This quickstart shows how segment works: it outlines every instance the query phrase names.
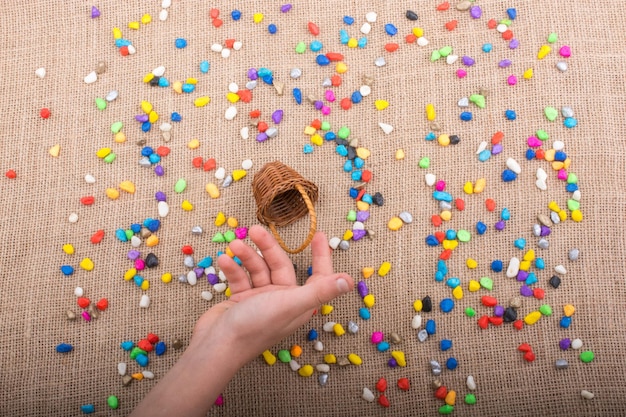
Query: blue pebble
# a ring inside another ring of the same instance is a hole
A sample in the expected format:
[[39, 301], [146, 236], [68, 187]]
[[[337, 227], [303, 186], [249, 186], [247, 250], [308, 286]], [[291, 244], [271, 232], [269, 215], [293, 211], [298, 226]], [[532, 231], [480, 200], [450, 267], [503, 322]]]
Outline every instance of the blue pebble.
[[81, 404], [81, 409], [82, 413], [86, 414], [90, 414], [95, 412], [95, 406], [92, 404], [83, 404], [82, 406]]
[[155, 345], [155, 353], [157, 356], [161, 356], [162, 355], [166, 352], [167, 348], [167, 347], [165, 343], [166, 342], [160, 341]]
[[425, 240], [426, 244], [430, 246], [438, 246], [439, 244], [438, 240], [437, 239], [434, 235], [428, 235]]
[[236, 263], [240, 266], [242, 266], [242, 263], [241, 259], [236, 256], [235, 256], [232, 258], [235, 263]]
[[476, 230], [479, 235], [481, 235], [485, 233], [487, 229], [487, 225], [480, 221], [476, 223]]
[[346, 157], [348, 154], [348, 150], [346, 146], [344, 145], [337, 145], [335, 149], [336, 153], [340, 155], [341, 156]]
[[141, 154], [143, 156], [149, 156], [153, 154], [154, 153], [154, 149], [151, 147], [144, 147], [143, 149], [142, 147]]
[[469, 112], [465, 111], [467, 112], [462, 112], [460, 115], [460, 119], [464, 121], [471, 121], [473, 117], [473, 116], [472, 112]]
[[535, 152], [534, 150], [529, 148], [529, 149], [526, 150], [525, 156], [527, 160], [533, 160], [535, 157]]
[[310, 43], [310, 47], [311, 51], [315, 52], [319, 52], [323, 47], [323, 43], [318, 40], [314, 40]]
[[380, 352], [384, 352], [390, 349], [390, 345], [387, 341], [383, 341], [377, 344], [377, 350]]
[[135, 359], [139, 366], [144, 367], [148, 366], [149, 360], [148, 356], [142, 353], [141, 353], [137, 355]]
[[182, 116], [180, 114], [176, 112], [172, 112], [171, 116], [171, 120], [174, 122], [180, 122], [182, 120]]
[[144, 221], [144, 226], [150, 230], [152, 232], [156, 232], [160, 227], [160, 220], [156, 219], [149, 218]]
[[268, 25], [268, 32], [271, 34], [275, 34], [277, 31], [277, 27], [274, 23]]
[[436, 136], [434, 132], [431, 132], [426, 135], [425, 140], [429, 141], [433, 141], [432, 140], [436, 139]]
[[486, 53], [488, 53], [492, 51], [493, 47], [493, 45], [489, 43], [486, 43], [482, 45], [482, 51]]
[[207, 60], [203, 60], [202, 62], [201, 60], [199, 67], [200, 67], [200, 71], [204, 74], [208, 73], [208, 72], [210, 68], [210, 64]]
[[364, 160], [358, 157], [355, 157], [353, 161], [355, 168], [360, 169], [364, 166]]
[[373, 203], [373, 199], [371, 195], [367, 193], [365, 193], [362, 198], [361, 200], [366, 203], [370, 205], [374, 204]]
[[535, 273], [534, 272], [530, 272], [528, 275], [528, 276], [525, 281], [525, 285], [529, 286], [534, 284], [538, 282], [538, 279]]
[[491, 264], [491, 270], [494, 272], [501, 272], [503, 269], [503, 262], [500, 260], [493, 260]]
[[354, 181], [361, 181], [362, 175], [362, 171], [358, 170], [356, 170], [351, 173], [351, 179]]
[[231, 12], [231, 18], [236, 21], [240, 20], [242, 12], [236, 9]]
[[161, 87], [169, 87], [170, 85], [169, 81], [164, 77], [160, 77], [158, 81], [158, 86]]
[[452, 240], [456, 239], [457, 234], [455, 230], [451, 229], [448, 229], [445, 233], [445, 238], [448, 240]]
[[181, 88], [184, 93], [190, 93], [194, 91], [196, 87], [195, 84], [184, 83]]
[[447, 359], [446, 364], [447, 369], [452, 370], [456, 369], [458, 365], [458, 362], [456, 358], [452, 357], [451, 357]]
[[348, 43], [350, 38], [348, 33], [346, 30], [342, 29], [340, 31], [340, 43], [344, 45]]
[[264, 75], [266, 76], [261, 77], [261, 79], [265, 84], [269, 85], [273, 85], [273, 74], [269, 73], [271, 74]]
[[543, 258], [539, 258], [539, 257], [535, 259], [535, 268], [542, 270], [545, 269], [545, 262]]
[[307, 269], [307, 276], [309, 277], [313, 275], [313, 269], [312, 265], [309, 265]]
[[506, 221], [510, 220], [511, 215], [510, 214], [510, 210], [507, 208], [503, 208], [501, 212], [501, 219]]
[[303, 153], [308, 154], [313, 153], [314, 149], [312, 145], [310, 144], [305, 144], [303, 147]]
[[349, 190], [349, 194], [352, 199], [356, 199], [358, 195], [359, 192], [360, 191], [354, 188], [350, 188]]
[[292, 90], [292, 94], [296, 102], [296, 103], [300, 105], [302, 102], [302, 93], [300, 89], [299, 88], [295, 88]]
[[559, 323], [562, 328], [569, 328], [571, 324], [571, 317], [563, 316], [560, 321], [560, 323]]
[[151, 123], [149, 122], [143, 122], [141, 126], [141, 130], [144, 132], [149, 132], [151, 129]]
[[502, 172], [502, 176], [501, 177], [503, 182], [509, 182], [513, 181], [517, 178], [517, 174], [511, 170], [507, 169], [506, 169]]
[[343, 22], [347, 25], [352, 25], [354, 23], [355, 19], [352, 17], [347, 15], [343, 17]]
[[368, 308], [364, 307], [363, 307], [359, 309], [359, 317], [364, 320], [368, 320], [371, 318], [371, 314]]
[[136, 286], [141, 287], [142, 283], [144, 282], [144, 278], [143, 277], [139, 275], [135, 275], [133, 278], [133, 280]]
[[455, 304], [453, 300], [450, 298], [445, 298], [441, 300], [440, 305], [441, 310], [445, 313], [449, 313], [453, 309]]
[[197, 266], [201, 268], [207, 268], [211, 266], [213, 261], [212, 257], [208, 256], [204, 258], [199, 262], [198, 262]]
[[564, 126], [568, 128], [572, 128], [576, 127], [578, 123], [577, 119], [576, 119], [572, 117], [567, 117], [569, 118], [565, 118], [564, 123], [563, 121]]
[[557, 151], [554, 156], [554, 160], [557, 161], [563, 162], [564, 161], [567, 159], [567, 156], [565, 152], [561, 151]]
[[336, 134], [334, 132], [328, 131], [330, 132], [326, 132], [324, 136], [324, 140], [328, 141], [335, 140], [336, 138]]
[[454, 289], [460, 285], [460, 280], [461, 279], [454, 277], [447, 279], [446, 284], [447, 286]]
[[445, 276], [444, 272], [438, 271], [435, 273], [435, 281], [438, 282], [442, 282], [444, 280]]
[[[61, 272], [65, 275], [68, 276], [73, 274], [74, 273], [74, 269], [72, 266], [68, 265], [62, 265], [60, 268]], [[124, 235], [125, 237], [125, 234]]]
[[151, 163], [152, 164], [156, 164], [160, 162], [161, 161], [161, 157], [158, 154], [154, 153], [149, 156], [149, 160]]
[[447, 265], [444, 260], [438, 260], [437, 267], [437, 271], [441, 271], [443, 274], [447, 274], [448, 273], [448, 269]]
[[130, 230], [134, 233], [139, 233], [141, 230], [141, 224], [135, 223], [130, 225]]
[[515, 8], [510, 8], [506, 10], [508, 16], [510, 20], [515, 20], [517, 16], [517, 12]]
[[505, 111], [505, 117], [509, 120], [515, 120], [517, 116], [516, 117], [516, 112], [513, 110], [509, 109]]
[[448, 193], [443, 191], [434, 191], [432, 195], [435, 200], [439, 201], [452, 202], [453, 199], [451, 194]]
[[578, 190], [578, 185], [573, 183], [569, 184], [568, 183], [565, 190], [571, 193], [572, 193]]
[[392, 23], [387, 23], [384, 28], [386, 33], [391, 36], [395, 36], [398, 32], [398, 30], [395, 25], [391, 24]]
[[134, 346], [134, 342], [130, 341], [125, 341], [120, 344], [120, 346], [122, 349], [126, 351], [130, 351]]
[[222, 251], [218, 251], [216, 254], [216, 258], [220, 258], [218, 257], [222, 255], [226, 252]]
[[352, 161], [350, 160], [346, 160], [343, 166], [343, 170], [346, 172], [351, 172], [353, 169]]
[[326, 66], [330, 64], [330, 60], [323, 54], [319, 54], [316, 58], [316, 63], [320, 66]]
[[124, 230], [120, 228], [116, 230], [115, 233], [116, 238], [122, 242], [124, 242], [128, 241], [128, 239]]
[[434, 320], [430, 319], [426, 322], [426, 324], [425, 329], [429, 335], [432, 335], [436, 333], [436, 324]]
[[307, 339], [310, 341], [313, 341], [317, 339], [318, 338], [318, 334], [316, 330], [315, 329], [311, 329], [308, 333], [307, 335]]
[[357, 104], [361, 102], [363, 97], [359, 90], [352, 92], [351, 99], [352, 103]]
[[365, 48], [365, 46], [367, 46], [368, 41], [366, 37], [361, 37], [357, 42], [358, 48], [362, 48], [361, 49]]
[[175, 41], [175, 47], [179, 49], [185, 48], [187, 46], [187, 42], [186, 39], [182, 38], [177, 38]]
[[56, 346], [56, 352], [61, 353], [67, 353], [72, 351], [73, 350], [73, 346], [71, 344], [61, 343]]
[[490, 150], [486, 149], [480, 152], [478, 156], [479, 161], [484, 162], [485, 162], [490, 159], [491, 155], [492, 157], [492, 153]]
[[444, 339], [443, 338], [440, 342], [440, 348], [442, 351], [446, 351], [450, 349], [452, 346], [452, 340]]
[[524, 249], [524, 248], [526, 244], [526, 240], [523, 238], [519, 238], [514, 241], [514, 246], [519, 249]]

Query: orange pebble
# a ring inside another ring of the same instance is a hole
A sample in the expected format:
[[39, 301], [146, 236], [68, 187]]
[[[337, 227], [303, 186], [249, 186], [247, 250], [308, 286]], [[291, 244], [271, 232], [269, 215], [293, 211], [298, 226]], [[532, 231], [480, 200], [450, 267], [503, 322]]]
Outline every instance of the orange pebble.
[[432, 215], [431, 219], [431, 223], [436, 227], [438, 227], [442, 224], [442, 220], [440, 216], [435, 214], [436, 215]]
[[157, 155], [161, 156], [162, 157], [169, 155], [170, 151], [170, 148], [165, 146], [159, 146], [156, 151]]
[[446, 249], [440, 254], [439, 259], [443, 260], [447, 260], [451, 257], [452, 251], [453, 250], [447, 249]]
[[99, 311], [103, 311], [107, 309], [108, 307], [108, 301], [106, 298], [102, 298], [96, 303], [96, 307]]
[[88, 298], [84, 297], [79, 297], [77, 300], [77, 304], [82, 308], [86, 308], [89, 306], [90, 302], [90, 301]]
[[90, 240], [92, 244], [97, 244], [101, 242], [105, 235], [105, 234], [104, 230], [98, 230], [91, 236]]
[[250, 110], [249, 117], [253, 118], [257, 118], [260, 117], [260, 110], [256, 109], [251, 111]]
[[119, 48], [119, 51], [122, 56], [127, 56], [129, 55], [129, 51], [128, 46], [123, 46]]
[[212, 170], [216, 168], [216, 160], [213, 158], [209, 158], [203, 165], [202, 167], [204, 171], [208, 171]]
[[302, 347], [298, 345], [293, 345], [290, 351], [291, 356], [294, 357], [299, 357], [301, 356], [303, 352]]
[[372, 177], [372, 172], [368, 170], [363, 170], [362, 173], [361, 179], [363, 182], [367, 182], [371, 181]]
[[331, 85], [336, 87], [341, 85], [342, 81], [341, 77], [338, 75], [336, 74], [331, 77]]
[[318, 119], [314, 119], [311, 123], [310, 125], [317, 130], [319, 130], [321, 127], [321, 121]]
[[405, 38], [406, 43], [410, 44], [414, 44], [412, 43], [416, 42], [417, 38], [416, 36], [412, 34], [407, 34]]
[[158, 343], [160, 339], [159, 338], [156, 334], [150, 333], [146, 336], [146, 338], [150, 343], [154, 344]]
[[138, 347], [143, 350], [147, 352], [151, 352], [154, 348], [152, 344], [146, 339], [141, 339], [137, 344]]
[[454, 30], [457, 26], [458, 22], [457, 20], [451, 20], [445, 24], [445, 28], [449, 31], [450, 31]]
[[500, 131], [498, 131], [492, 136], [491, 141], [492, 145], [495, 145], [501, 142], [504, 136], [504, 133]]
[[15, 179], [16, 177], [16, 171], [12, 169], [9, 169], [5, 174], [6, 177], [10, 179]]
[[340, 53], [334, 52], [329, 52], [325, 54], [327, 58], [331, 61], [343, 61], [344, 59], [344, 55]]
[[545, 158], [545, 151], [542, 149], [537, 149], [539, 150], [535, 151], [535, 158], [541, 160]]
[[445, 233], [442, 231], [436, 231], [434, 235], [438, 242], [441, 243], [445, 240]]
[[447, 1], [440, 4], [436, 7], [436, 10], [440, 11], [444, 11], [448, 10], [450, 6], [449, 1], [448, 3]]
[[389, 43], [385, 44], [385, 50], [389, 52], [394, 52], [399, 48], [399, 44], [395, 43]]
[[239, 97], [242, 102], [247, 103], [251, 102], [252, 98], [252, 92], [251, 90], [243, 89], [244, 90], [240, 90], [236, 93]]
[[341, 108], [345, 110], [349, 110], [352, 106], [352, 101], [348, 97], [344, 98], [340, 101]]
[[221, 27], [223, 23], [223, 21], [221, 19], [217, 18], [212, 20], [212, 25], [217, 28]]
[[488, 211], [492, 212], [495, 210], [496, 206], [496, 202], [492, 199], [487, 199], [485, 202], [486, 207]]

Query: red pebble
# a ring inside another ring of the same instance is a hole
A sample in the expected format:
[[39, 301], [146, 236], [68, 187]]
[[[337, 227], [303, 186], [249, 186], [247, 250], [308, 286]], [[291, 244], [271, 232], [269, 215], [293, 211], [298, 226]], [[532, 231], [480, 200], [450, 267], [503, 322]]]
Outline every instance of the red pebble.
[[478, 320], [478, 326], [482, 328], [483, 329], [487, 329], [487, 328], [489, 324], [489, 317], [485, 315], [483, 316], [481, 316]]
[[440, 4], [436, 7], [436, 10], [440, 11], [444, 11], [448, 10], [450, 6], [449, 1], [448, 3], [447, 1]]
[[543, 160], [545, 157], [545, 151], [543, 149], [539, 149], [535, 151], [535, 158], [541, 160]]
[[487, 307], [493, 307], [497, 305], [497, 303], [498, 303], [496, 298], [491, 296], [482, 296], [481, 301], [482, 304]]
[[442, 220], [440, 216], [435, 214], [431, 216], [431, 223], [434, 225], [432, 226], [438, 227], [442, 224]]
[[95, 202], [95, 198], [92, 196], [85, 196], [80, 199], [80, 202], [84, 205], [91, 205]]
[[212, 25], [217, 28], [221, 27], [223, 23], [223, 21], [221, 19], [217, 18], [212, 20]]
[[8, 169], [10, 170], [6, 171], [5, 176], [10, 179], [15, 179], [16, 177], [16, 171], [12, 169]]
[[331, 77], [331, 85], [335, 87], [337, 87], [341, 85], [342, 83], [342, 77], [336, 74]]
[[448, 392], [446, 387], [442, 385], [435, 391], [434, 396], [439, 399], [444, 400]]
[[86, 308], [89, 306], [90, 302], [90, 301], [88, 298], [84, 297], [79, 297], [77, 300], [77, 304], [82, 308]]
[[137, 344], [137, 346], [147, 352], [151, 352], [154, 348], [154, 346], [146, 339], [141, 339]]
[[376, 384], [376, 390], [382, 393], [383, 392], [387, 389], [387, 382], [385, 378], [383, 377], [381, 377]]
[[129, 51], [128, 46], [123, 46], [119, 48], [119, 51], [122, 56], [127, 56], [129, 55]]
[[389, 401], [385, 395], [381, 394], [379, 398], [378, 399], [378, 403], [382, 406], [386, 408], [390, 406], [390, 402]]
[[259, 132], [264, 132], [268, 129], [268, 125], [267, 123], [263, 121], [259, 121], [257, 125], [257, 128]]
[[534, 298], [541, 300], [544, 299], [545, 295], [545, 290], [541, 288], [534, 288], [533, 290], [533, 294]]
[[495, 19], [490, 19], [487, 25], [489, 29], [495, 29], [497, 27], [497, 23]]
[[513, 322], [514, 329], [521, 330], [523, 328], [524, 322], [520, 319], [519, 319]]
[[399, 44], [395, 43], [386, 43], [384, 49], [388, 52], [394, 52], [399, 49]]
[[366, 192], [366, 190], [365, 189], [361, 189], [357, 195], [356, 200], [359, 201], [361, 200], [363, 196]]
[[171, 151], [169, 147], [165, 146], [159, 146], [156, 150], [157, 155], [161, 156], [162, 157], [168, 156], [170, 152]]
[[346, 97], [347, 98], [343, 98], [340, 102], [340, 105], [343, 110], [348, 110], [352, 107], [352, 103], [351, 99]]
[[154, 344], [158, 343], [160, 339], [159, 338], [158, 336], [152, 333], [149, 333], [146, 338], [150, 343]]
[[252, 92], [251, 90], [243, 89], [244, 90], [240, 90], [236, 93], [239, 97], [242, 102], [247, 103], [251, 102], [252, 98]]
[[488, 318], [489, 322], [493, 325], [498, 326], [502, 325], [503, 321], [503, 318], [501, 317], [493, 316]]
[[225, 43], [226, 48], [232, 49], [236, 40], [234, 39], [227, 39], [226, 38]]
[[211, 8], [209, 12], [209, 15], [211, 19], [215, 19], [219, 17], [219, 13], [220, 13], [219, 9], [213, 8]]
[[106, 298], [102, 298], [96, 303], [96, 307], [99, 311], [103, 311], [107, 309], [108, 307], [108, 301]]
[[450, 31], [454, 30], [457, 26], [458, 22], [457, 20], [451, 20], [445, 24], [445, 28], [449, 31]]
[[315, 36], [319, 35], [320, 31], [319, 27], [314, 23], [309, 21], [307, 26], [310, 33]]
[[90, 240], [92, 244], [96, 244], [100, 243], [103, 239], [105, 235], [104, 229], [103, 231], [102, 229], [97, 231], [91, 236]]
[[527, 362], [532, 362], [534, 361], [536, 357], [534, 353], [531, 351], [527, 351], [523, 356], [524, 360], [529, 361]]
[[492, 145], [494, 145], [500, 143], [504, 137], [504, 133], [500, 131], [498, 131], [492, 136], [491, 141]]
[[181, 250], [183, 254], [188, 255], [192, 255], [194, 252], [193, 248], [189, 245], [184, 245]]
[[212, 170], [216, 168], [216, 161], [214, 158], [210, 158], [204, 163], [203, 168], [204, 171], [208, 171]]
[[310, 125], [317, 130], [319, 130], [321, 127], [321, 121], [318, 119], [314, 119], [311, 123]]
[[344, 60], [344, 55], [340, 53], [334, 52], [329, 52], [325, 54], [327, 58], [331, 61], [340, 61]]
[[203, 162], [203, 158], [199, 156], [192, 159], [192, 164], [195, 168], [199, 168], [201, 167]]
[[40, 111], [40, 117], [46, 119], [47, 119], [50, 117], [51, 113], [49, 109], [47, 108], [42, 108]]
[[456, 199], [455, 200], [455, 204], [456, 208], [460, 211], [463, 211], [465, 207], [465, 203], [463, 199], [458, 198]]
[[517, 350], [523, 352], [527, 352], [532, 351], [532, 350], [531, 346], [527, 343], [523, 343], [518, 346]]
[[403, 378], [399, 378], [397, 382], [398, 387], [402, 390], [407, 391], [410, 389], [410, 382], [408, 378], [404, 377]]
[[492, 199], [488, 199], [486, 200], [485, 201], [486, 209], [491, 212], [492, 212], [495, 210], [496, 206], [496, 202]]
[[414, 44], [412, 43], [416, 42], [417, 38], [416, 36], [412, 34], [407, 34], [405, 38], [405, 42], [409, 44]]
[[372, 172], [368, 170], [363, 170], [362, 172], [361, 179], [363, 182], [367, 182], [371, 181], [372, 177]]
[[506, 31], [502, 33], [502, 38], [505, 40], [511, 40], [513, 37], [514, 36], [512, 31], [510, 30], [506, 30]]
[[439, 259], [444, 260], [448, 260], [451, 256], [452, 252], [453, 251], [449, 249], [445, 249], [444, 252], [443, 250], [439, 256]]
[[443, 231], [436, 231], [434, 235], [436, 239], [437, 239], [439, 243], [442, 243], [445, 238], [446, 235], [445, 234]]

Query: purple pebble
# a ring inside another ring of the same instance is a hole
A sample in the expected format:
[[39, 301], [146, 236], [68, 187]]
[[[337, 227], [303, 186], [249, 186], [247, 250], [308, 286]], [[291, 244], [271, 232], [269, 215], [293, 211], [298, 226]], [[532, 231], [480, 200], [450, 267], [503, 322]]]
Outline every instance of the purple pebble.
[[482, 8], [481, 10], [480, 6], [472, 6], [470, 9], [470, 15], [472, 18], [477, 19], [481, 17], [482, 15]]
[[285, 4], [280, 7], [280, 11], [283, 13], [286, 13], [290, 11], [292, 7], [292, 5], [290, 4]]
[[366, 236], [367, 232], [364, 230], [360, 229], [356, 229], [352, 231], [353, 233], [353, 237], [351, 238], [355, 241], [357, 241], [361, 239]]
[[390, 358], [387, 363], [389, 367], [394, 368], [398, 366], [398, 364], [395, 358]]
[[272, 119], [275, 124], [280, 124], [281, 120], [282, 122], [283, 115], [283, 111], [282, 109], [278, 109], [272, 113]]
[[91, 11], [91, 18], [98, 18], [101, 14], [99, 10], [96, 6], [92, 6]]
[[494, 308], [493, 312], [494, 316], [498, 317], [502, 317], [504, 315], [504, 311], [505, 311], [504, 307], [500, 305], [496, 305]]
[[369, 290], [366, 283], [363, 281], [359, 281], [357, 284], [357, 290], [362, 299], [363, 298], [369, 294]]
[[504, 59], [500, 61], [498, 65], [499, 65], [500, 68], [504, 68], [509, 67], [512, 63], [513, 62], [509, 59]]
[[492, 150], [492, 155], [496, 155], [502, 152], [503, 148], [503, 146], [502, 145], [498, 143], [499, 144], [493, 145]]
[[511, 39], [509, 43], [509, 48], [512, 49], [516, 49], [518, 48], [520, 43], [518, 39]]
[[356, 216], [356, 220], [360, 222], [364, 222], [368, 219], [370, 215], [369, 211], [358, 211]]
[[528, 272], [521, 270], [519, 270], [516, 279], [519, 281], [524, 281], [528, 278], [529, 274]]
[[546, 236], [550, 235], [551, 231], [552, 230], [548, 227], [544, 225], [542, 225], [541, 228], [540, 236]]
[[155, 199], [158, 201], [166, 201], [166, 195], [165, 193], [161, 191], [157, 191], [155, 194]]
[[494, 228], [495, 226], [495, 229], [500, 231], [504, 229], [506, 224], [505, 221], [501, 220], [501, 221], [496, 222]]
[[164, 169], [162, 165], [157, 165], [154, 169], [155, 174], [158, 176], [163, 176], [164, 174]]
[[321, 110], [324, 105], [324, 103], [323, 102], [318, 100], [319, 101], [315, 101], [314, 105], [316, 110]]
[[466, 66], [470, 66], [474, 65], [475, 61], [474, 59], [468, 56], [463, 56], [462, 59], [463, 64]]
[[149, 119], [148, 115], [145, 114], [135, 115], [135, 120], [142, 123], [149, 121]]
[[568, 338], [564, 338], [559, 341], [559, 345], [562, 350], [568, 350], [571, 345], [571, 340]]
[[136, 250], [130, 250], [127, 255], [127, 257], [131, 260], [135, 260], [139, 258], [140, 256], [140, 252]]
[[260, 132], [256, 137], [256, 141], [259, 142], [263, 142], [267, 140], [268, 138], [267, 134], [264, 132]]
[[529, 297], [533, 296], [533, 290], [529, 287], [525, 285], [524, 285], [520, 287], [520, 295], [524, 296], [525, 297]]
[[256, 69], [254, 68], [250, 68], [247, 72], [248, 77], [250, 80], [254, 80], [258, 79], [258, 73]]
[[215, 274], [207, 274], [207, 282], [208, 280], [209, 284], [214, 285], [218, 283], [219, 281], [219, 279], [217, 275]]

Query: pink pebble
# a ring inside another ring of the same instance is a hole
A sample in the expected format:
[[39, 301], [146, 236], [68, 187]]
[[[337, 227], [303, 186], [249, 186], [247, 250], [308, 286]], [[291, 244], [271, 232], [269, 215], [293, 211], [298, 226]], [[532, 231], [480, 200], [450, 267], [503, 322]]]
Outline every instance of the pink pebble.
[[559, 53], [562, 57], [569, 58], [571, 55], [571, 49], [569, 46], [565, 45], [560, 48]]
[[527, 139], [527, 143], [529, 147], [539, 147], [542, 145], [542, 141], [536, 137], [532, 136]]
[[217, 406], [223, 406], [224, 402], [223, 396], [224, 395], [220, 394], [215, 401], [214, 405], [215, 404]]
[[435, 186], [437, 191], [444, 191], [446, 186], [446, 185], [445, 181], [441, 180], [440, 180], [438, 181], [437, 181]]
[[91, 317], [89, 313], [90, 312], [84, 311], [81, 314], [81, 315], [85, 321], [91, 321]]
[[568, 176], [568, 174], [566, 170], [564, 169], [560, 169], [558, 172], [557, 176], [559, 180], [567, 180]]
[[512, 86], [517, 84], [517, 77], [514, 75], [510, 75], [507, 79], [507, 83]]
[[145, 261], [141, 259], [136, 259], [134, 263], [135, 265], [135, 269], [138, 271], [145, 269]]
[[334, 102], [336, 99], [334, 92], [331, 90], [326, 90], [325, 92], [325, 96], [326, 100], [330, 102]]
[[235, 229], [235, 233], [234, 231], [236, 237], [241, 240], [246, 238], [247, 236], [248, 228], [246, 227], [239, 227]]
[[458, 78], [462, 78], [466, 77], [467, 73], [467, 71], [463, 69], [458, 69], [456, 72], [456, 74]]
[[322, 105], [321, 111], [323, 115], [329, 115], [331, 111], [331, 108], [328, 106], [324, 105], [323, 107]]
[[383, 332], [377, 331], [375, 332], [373, 332], [371, 337], [371, 341], [373, 344], [377, 344], [383, 341], [384, 337]]

